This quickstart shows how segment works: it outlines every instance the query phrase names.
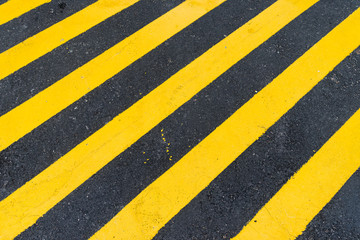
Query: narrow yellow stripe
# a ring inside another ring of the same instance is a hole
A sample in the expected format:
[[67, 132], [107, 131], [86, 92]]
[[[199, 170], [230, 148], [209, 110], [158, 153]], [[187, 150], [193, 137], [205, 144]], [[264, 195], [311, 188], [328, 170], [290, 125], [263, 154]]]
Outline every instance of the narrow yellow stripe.
[[0, 203], [0, 226], [7, 226], [6, 229], [0, 227], [0, 236], [14, 236], [32, 224], [41, 216], [109, 162], [141, 137], [207, 85], [247, 54], [266, 40], [277, 31], [318, 0], [307, 1], [301, 0], [279, 0], [279, 1], [237, 30], [186, 67], [181, 70], [149, 94], [114, 119], [33, 179], [20, 188]]
[[[0, 151], [4, 149], [65, 108], [95, 88], [165, 41], [226, 0], [187, 0], [167, 13], [146, 26], [97, 57], [60, 80], [51, 86], [19, 106], [15, 108], [0, 118]], [[106, 2], [110, 1], [121, 2], [125, 1], [106, 0]], [[89, 18], [93, 15], [89, 14]]]
[[[124, 9], [139, 1], [139, 0], [100, 0], [56, 24], [33, 36], [27, 39], [21, 43], [0, 54], [0, 80], [23, 67], [42, 56], [87, 30]], [[21, 2], [33, 2], [33, 0], [21, 0]]]
[[51, 0], [9, 0], [0, 6], [0, 25], [12, 20], [12, 19], [16, 18], [29, 11], [37, 7], [46, 3], [51, 2]]
[[284, 114], [303, 96], [323, 78], [341, 61], [360, 44], [360, 28], [358, 24], [360, 20], [360, 9], [331, 32], [256, 95], [171, 168], [150, 185], [136, 197], [106, 225], [90, 239], [151, 239], [158, 231], [162, 227], [187, 204], [247, 148], [255, 141], [273, 124]]
[[305, 164], [255, 216], [234, 239], [243, 240], [251, 240], [255, 239], [270, 240], [274, 239], [281, 240], [287, 240], [294, 239], [306, 229], [306, 226], [331, 199], [340, 189], [351, 176], [360, 166], [360, 109], [315, 155]]

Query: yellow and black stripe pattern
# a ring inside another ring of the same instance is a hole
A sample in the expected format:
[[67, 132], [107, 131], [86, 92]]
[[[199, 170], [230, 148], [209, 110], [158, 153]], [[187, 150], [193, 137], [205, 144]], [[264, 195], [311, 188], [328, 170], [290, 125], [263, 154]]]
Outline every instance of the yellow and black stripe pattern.
[[292, 0], [243, 1], [231, 0], [114, 0], [51, 2], [47, 1], [9, 0], [0, 5], [0, 37], [4, 43], [0, 45], [0, 166], [1, 170], [0, 239], [296, 239], [359, 168], [360, 118], [359, 108], [360, 78], [360, 1]]

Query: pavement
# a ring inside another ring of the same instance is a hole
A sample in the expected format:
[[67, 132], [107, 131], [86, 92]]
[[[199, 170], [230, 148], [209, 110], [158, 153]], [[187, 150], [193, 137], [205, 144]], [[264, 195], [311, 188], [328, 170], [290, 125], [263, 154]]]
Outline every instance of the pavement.
[[360, 239], [360, 75], [360, 0], [97, 0], [0, 0], [0, 239], [205, 239]]

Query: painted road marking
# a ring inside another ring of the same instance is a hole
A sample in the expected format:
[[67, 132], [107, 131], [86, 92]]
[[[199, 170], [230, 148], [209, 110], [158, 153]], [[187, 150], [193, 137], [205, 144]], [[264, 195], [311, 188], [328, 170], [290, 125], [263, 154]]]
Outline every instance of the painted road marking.
[[[120, 1], [108, 0], [100, 0], [80, 11], [59, 22], [39, 33], [29, 38], [8, 50], [0, 54], [0, 80], [4, 78], [51, 51], [75, 37], [88, 30], [103, 21], [130, 6], [139, 1], [140, 0], [124, 0]], [[28, 2], [33, 2], [29, 0]]]
[[[27, 12], [44, 4], [47, 3], [51, 2], [51, 0], [9, 0], [0, 6], [0, 25], [4, 24], [18, 17]], [[1, 80], [1, 76], [0, 74], [0, 78]]]
[[[80, 144], [52, 165], [0, 203], [0, 225], [6, 224], [7, 229], [0, 229], [0, 235], [12, 237], [18, 234], [36, 222], [36, 220], [114, 158], [122, 152], [207, 85], [214, 80], [234, 64], [307, 9], [318, 1], [298, 1], [280, 0], [274, 4], [223, 40], [146, 96]], [[152, 111], [156, 108], [160, 111]]]
[[[261, 239], [288, 239], [295, 239], [305, 230], [307, 225], [333, 197], [360, 166], [360, 111], [359, 109], [329, 141], [294, 175], [256, 215], [243, 229], [234, 239], [244, 240]], [[360, 19], [358, 16], [357, 20], [359, 23]]]
[[[360, 45], [360, 26], [356, 23], [360, 23], [360, 8], [334, 29], [255, 96], [229, 118], [171, 168], [145, 189], [117, 214], [113, 219], [94, 235], [91, 239], [150, 239], [173, 217], [184, 207], [217, 176], [272, 125], [321, 80], [338, 64]], [[355, 171], [354, 164], [349, 172]]]
[[6, 114], [0, 117], [0, 151], [4, 149], [67, 107], [74, 102], [112, 77], [171, 37], [222, 3], [227, 0], [216, 0], [212, 1], [204, 0], [187, 0], [146, 26], [103, 53], [30, 99], [12, 110]]

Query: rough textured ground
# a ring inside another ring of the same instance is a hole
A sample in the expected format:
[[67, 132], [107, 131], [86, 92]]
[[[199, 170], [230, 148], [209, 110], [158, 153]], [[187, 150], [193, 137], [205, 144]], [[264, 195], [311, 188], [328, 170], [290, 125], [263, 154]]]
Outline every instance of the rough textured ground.
[[[232, 67], [93, 176], [48, 212], [34, 225], [19, 235], [17, 239], [87, 239], [114, 217], [132, 199], [172, 166], [259, 91], [360, 6], [359, 0], [321, 0]], [[160, 230], [154, 239], [228, 239], [235, 236], [287, 181], [360, 107], [360, 48], [343, 61], [260, 138], [242, 154], [223, 172]], [[188, 27], [64, 110], [0, 153], [0, 199], [4, 199], [122, 112], [225, 37], [272, 4], [274, 0], [229, 0]], [[5, 114], [49, 86], [179, 4], [182, 0], [142, 0], [33, 62], [0, 82], [0, 115]], [[325, 208], [310, 223], [306, 230], [298, 239], [360, 239], [360, 176], [358, 171], [348, 181]], [[70, 0], [58, 1], [54, 0], [0, 27], [0, 52], [3, 52], [35, 34], [91, 4], [94, 0]]]

